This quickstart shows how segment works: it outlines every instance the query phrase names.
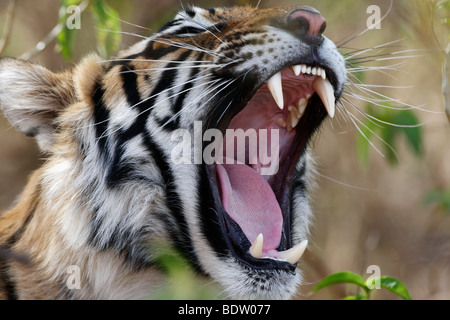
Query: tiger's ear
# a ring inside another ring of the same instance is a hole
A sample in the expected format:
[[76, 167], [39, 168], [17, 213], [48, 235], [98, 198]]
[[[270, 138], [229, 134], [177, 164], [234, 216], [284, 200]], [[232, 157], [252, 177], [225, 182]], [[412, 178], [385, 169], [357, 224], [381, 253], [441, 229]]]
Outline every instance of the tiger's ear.
[[75, 91], [72, 79], [72, 74], [68, 72], [64, 73], [56, 74], [41, 66], [32, 64], [25, 61], [8, 58], [0, 59], [0, 105], [3, 112], [12, 125], [27, 135], [36, 138], [41, 150], [45, 152], [50, 152], [55, 140], [55, 133], [57, 129], [56, 119], [62, 110], [71, 104], [75, 102]]

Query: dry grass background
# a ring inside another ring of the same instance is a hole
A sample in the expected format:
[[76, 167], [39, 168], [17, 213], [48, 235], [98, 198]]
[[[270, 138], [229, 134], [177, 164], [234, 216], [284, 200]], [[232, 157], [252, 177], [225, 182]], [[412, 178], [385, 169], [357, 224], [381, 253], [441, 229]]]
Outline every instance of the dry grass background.
[[[383, 93], [432, 112], [416, 112], [423, 125], [424, 154], [419, 158], [414, 156], [402, 142], [398, 143], [399, 165], [393, 166], [372, 150], [369, 167], [364, 168], [359, 165], [356, 150], [357, 129], [341, 116], [327, 123], [313, 146], [319, 174], [313, 204], [316, 215], [310, 248], [302, 264], [307, 285], [302, 288], [297, 298], [310, 299], [334, 299], [342, 297], [344, 293], [354, 293], [355, 287], [336, 286], [310, 297], [306, 295], [318, 281], [328, 274], [348, 269], [367, 277], [366, 270], [369, 265], [378, 265], [383, 275], [391, 275], [403, 281], [409, 289], [413, 299], [450, 299], [450, 215], [423, 203], [423, 196], [433, 188], [450, 188], [450, 126], [443, 112], [442, 81], [441, 73], [443, 63], [442, 46], [448, 37], [434, 20], [429, 0], [395, 0], [393, 9], [382, 25], [381, 29], [368, 32], [352, 41], [348, 46], [355, 48], [367, 48], [399, 39], [403, 40], [389, 51], [414, 49], [421, 57], [407, 59], [398, 72], [391, 72], [392, 77], [374, 73], [367, 76], [367, 82], [396, 86], [411, 86], [404, 89], [380, 89]], [[6, 209], [21, 191], [30, 172], [44, 161], [33, 141], [16, 132], [2, 116], [0, 122], [0, 209]], [[5, 54], [16, 57], [32, 49], [55, 25], [58, 17], [59, 0], [18, 0], [10, 41]], [[371, 4], [378, 4], [385, 13], [390, 1], [343, 0], [289, 1], [276, 1], [262, 0], [261, 6], [288, 4], [308, 4], [318, 8], [327, 19], [328, 28], [325, 34], [333, 40], [339, 41], [365, 29], [367, 17], [366, 8]], [[139, 25], [156, 28], [174, 16], [180, 5], [179, 0], [141, 0], [119, 1], [108, 1], [119, 12], [122, 19]], [[84, 55], [96, 48], [90, 19], [87, 15], [82, 21], [73, 62], [68, 64], [54, 49], [54, 43], [31, 60], [56, 71], [72, 65]], [[205, 7], [249, 3], [240, 0], [209, 1], [199, 0], [194, 3]], [[397, 299], [390, 292], [380, 290], [373, 295], [375, 299]], [[9, 0], [0, 0], [0, 22], [5, 20]], [[126, 35], [123, 40], [125, 46], [135, 42], [136, 38]], [[123, 29], [128, 32], [143, 32], [124, 24]], [[0, 36], [5, 28], [0, 23]]]

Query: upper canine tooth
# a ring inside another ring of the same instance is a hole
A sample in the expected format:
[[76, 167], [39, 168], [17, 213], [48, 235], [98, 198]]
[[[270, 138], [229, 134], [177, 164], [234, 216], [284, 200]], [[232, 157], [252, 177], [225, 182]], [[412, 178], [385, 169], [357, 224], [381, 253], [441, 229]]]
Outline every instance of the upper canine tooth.
[[279, 253], [280, 258], [292, 264], [294, 264], [298, 263], [307, 248], [308, 243], [307, 239], [294, 247], [290, 249]]
[[329, 80], [318, 77], [313, 83], [312, 87], [317, 93], [320, 97], [328, 113], [331, 118], [334, 118], [335, 112], [335, 106], [336, 102], [334, 94], [334, 90]]
[[282, 79], [281, 72], [279, 72], [273, 76], [268, 82], [267, 84], [270, 91], [275, 101], [280, 109], [283, 110], [284, 108], [284, 99], [282, 85]]
[[250, 248], [249, 251], [252, 256], [257, 259], [261, 259], [262, 255], [263, 243], [263, 235], [262, 233], [258, 235], [258, 236]]
[[325, 70], [321, 70], [323, 71], [322, 73], [322, 77], [325, 81], [326, 77], [327, 79], [326, 72]]
[[298, 76], [300, 75], [302, 68], [302, 66], [300, 65], [296, 65], [292, 67], [292, 71], [293, 70], [295, 75]]

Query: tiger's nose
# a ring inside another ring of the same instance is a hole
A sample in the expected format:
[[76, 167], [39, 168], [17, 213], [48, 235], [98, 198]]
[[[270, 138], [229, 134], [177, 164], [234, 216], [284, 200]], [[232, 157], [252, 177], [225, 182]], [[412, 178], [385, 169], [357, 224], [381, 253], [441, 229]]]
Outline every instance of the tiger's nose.
[[314, 9], [310, 8], [303, 8], [301, 9], [297, 9], [290, 13], [287, 19], [288, 28], [297, 36], [301, 39], [308, 42], [314, 42], [322, 38], [322, 34], [325, 30], [326, 26], [326, 21], [320, 13]]

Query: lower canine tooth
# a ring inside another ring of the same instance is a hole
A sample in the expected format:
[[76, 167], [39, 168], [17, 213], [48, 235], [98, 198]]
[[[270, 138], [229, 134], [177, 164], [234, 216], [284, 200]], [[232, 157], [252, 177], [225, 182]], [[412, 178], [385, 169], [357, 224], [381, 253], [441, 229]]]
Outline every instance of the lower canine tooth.
[[262, 255], [263, 243], [263, 234], [259, 234], [255, 241], [250, 248], [249, 251], [252, 256], [257, 259], [261, 259]]
[[286, 251], [280, 252], [279, 251], [279, 256], [284, 260], [292, 264], [294, 264], [298, 263], [307, 248], [308, 243], [307, 239], [299, 244], [292, 248]]

